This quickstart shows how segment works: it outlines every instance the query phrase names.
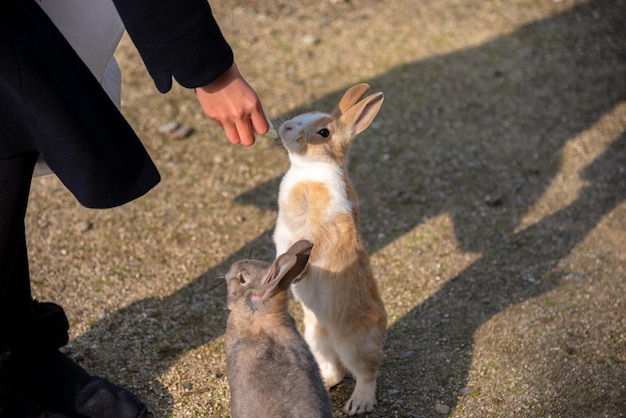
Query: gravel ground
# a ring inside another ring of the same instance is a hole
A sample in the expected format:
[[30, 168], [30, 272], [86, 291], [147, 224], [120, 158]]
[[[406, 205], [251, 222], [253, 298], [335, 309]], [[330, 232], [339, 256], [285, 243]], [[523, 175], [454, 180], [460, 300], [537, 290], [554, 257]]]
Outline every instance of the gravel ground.
[[[362, 229], [390, 319], [374, 417], [625, 417], [626, 413], [626, 0], [524, 0], [471, 2], [456, 0], [331, 0], [312, 2], [232, 0], [213, 4], [215, 14], [235, 51], [241, 71], [258, 92], [275, 124], [308, 109], [331, 110], [344, 90], [363, 81], [385, 94], [385, 103], [374, 124], [354, 142], [349, 171], [361, 200]], [[57, 302], [65, 306], [73, 328], [67, 351], [93, 373], [104, 375], [140, 394], [155, 417], [227, 417], [229, 408], [223, 340], [227, 312], [223, 276], [232, 261], [243, 258], [271, 259], [278, 182], [289, 165], [283, 149], [261, 137], [253, 148], [229, 146], [222, 132], [203, 116], [191, 92], [176, 86], [168, 95], [158, 95], [130, 41], [125, 37], [116, 54], [124, 73], [123, 111], [142, 138], [164, 177], [160, 185], [144, 197], [119, 208], [103, 211], [83, 209], [53, 175], [35, 179], [27, 221], [34, 296]], [[349, 379], [330, 391], [337, 417], [355, 384]], [[188, 131], [161, 132], [172, 121]], [[300, 318], [299, 306], [292, 304], [295, 317]]]

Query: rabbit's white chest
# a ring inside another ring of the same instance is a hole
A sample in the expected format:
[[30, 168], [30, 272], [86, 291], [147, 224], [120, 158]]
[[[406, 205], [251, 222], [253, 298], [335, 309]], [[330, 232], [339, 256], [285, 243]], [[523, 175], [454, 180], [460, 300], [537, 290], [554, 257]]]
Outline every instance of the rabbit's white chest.
[[279, 193], [279, 212], [274, 237], [278, 253], [285, 251], [297, 239], [310, 239], [317, 229], [323, 228], [338, 213], [342, 212], [351, 213], [353, 205], [346, 193], [345, 181], [342, 171], [339, 167], [325, 163], [309, 163], [290, 167], [281, 183]]

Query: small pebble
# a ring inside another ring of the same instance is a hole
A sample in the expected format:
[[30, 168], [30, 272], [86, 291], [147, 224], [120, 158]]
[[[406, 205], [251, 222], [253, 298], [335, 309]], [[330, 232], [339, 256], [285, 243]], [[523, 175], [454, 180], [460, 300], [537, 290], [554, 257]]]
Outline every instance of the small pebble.
[[502, 204], [502, 200], [501, 196], [497, 195], [495, 196], [489, 196], [485, 197], [485, 201], [488, 206], [494, 207], [499, 206]]
[[524, 277], [523, 275], [523, 279], [529, 283], [533, 284], [537, 283], [537, 281], [534, 277], [529, 275], [525, 275]]
[[403, 359], [411, 357], [415, 354], [415, 351], [411, 350], [405, 350], [400, 354], [400, 358], [404, 358]]
[[436, 403], [435, 407], [435, 411], [440, 414], [445, 415], [449, 413], [450, 411], [450, 407], [446, 405], [440, 403]]
[[475, 390], [469, 387], [465, 387], [465, 388], [460, 389], [459, 394], [462, 396], [466, 396], [472, 394], [474, 391]]
[[321, 41], [322, 40], [318, 37], [314, 35], [306, 35], [301, 38], [302, 43], [306, 45], [316, 45], [320, 43]]
[[193, 128], [183, 125], [181, 125], [181, 126], [170, 134], [171, 137], [177, 139], [183, 139], [189, 136], [193, 133]]
[[165, 124], [158, 127], [158, 132], [161, 133], [169, 133], [173, 132], [177, 129], [178, 129], [180, 125], [176, 122], [170, 122]]
[[89, 222], [85, 221], [78, 221], [74, 226], [75, 230], [79, 232], [85, 232], [93, 228], [93, 224]]

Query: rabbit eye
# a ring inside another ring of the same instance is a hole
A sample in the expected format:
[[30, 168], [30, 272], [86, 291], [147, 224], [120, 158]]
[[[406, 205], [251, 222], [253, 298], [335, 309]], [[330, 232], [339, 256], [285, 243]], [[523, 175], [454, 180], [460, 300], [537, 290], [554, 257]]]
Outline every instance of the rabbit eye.
[[242, 273], [240, 273], [238, 277], [239, 281], [241, 284], [245, 284], [246, 283], [246, 279], [244, 277]]
[[328, 138], [330, 134], [330, 131], [328, 129], [324, 128], [317, 131], [317, 134], [323, 137], [324, 138]]

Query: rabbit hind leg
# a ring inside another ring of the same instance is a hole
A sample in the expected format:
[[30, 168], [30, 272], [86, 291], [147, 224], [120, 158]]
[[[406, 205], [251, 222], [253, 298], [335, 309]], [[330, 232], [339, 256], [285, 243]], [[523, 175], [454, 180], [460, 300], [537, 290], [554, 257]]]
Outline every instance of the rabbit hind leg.
[[344, 407], [344, 411], [349, 415], [354, 415], [361, 414], [372, 411], [377, 402], [376, 397], [376, 382], [378, 369], [382, 361], [382, 345], [377, 338], [360, 341], [356, 341], [352, 338], [347, 338], [341, 342], [338, 350], [342, 361], [354, 377], [356, 382], [352, 395]]
[[332, 340], [327, 330], [318, 320], [313, 312], [303, 306], [305, 332], [304, 337], [309, 347], [317, 362], [324, 384], [327, 389], [336, 385], [342, 381], [346, 373], [346, 369], [342, 364], [338, 355], [334, 348]]

